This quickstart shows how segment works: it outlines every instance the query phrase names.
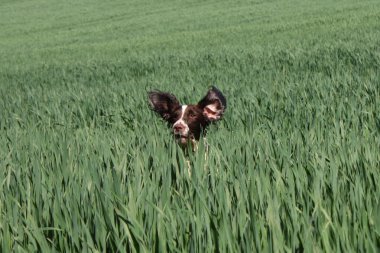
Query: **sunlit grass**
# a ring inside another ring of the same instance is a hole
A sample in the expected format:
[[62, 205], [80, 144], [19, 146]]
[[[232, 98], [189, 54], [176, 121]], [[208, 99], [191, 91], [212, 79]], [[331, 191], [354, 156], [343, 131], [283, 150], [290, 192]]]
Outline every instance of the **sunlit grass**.
[[[118, 1], [95, 3], [90, 1], [53, 3], [47, 0], [1, 2], [0, 10], [0, 238], [2, 252], [253, 252], [378, 252], [380, 248], [380, 116], [380, 62], [379, 37], [380, 4], [376, 1], [305, 2], [301, 1], [242, 2], [222, 1], [218, 2]], [[186, 156], [173, 140], [167, 127], [148, 107], [146, 92], [154, 88], [172, 92], [184, 103], [196, 103], [205, 93], [209, 85], [216, 85], [227, 96], [228, 106], [224, 119], [211, 127], [207, 137], [209, 147], [206, 160], [203, 141], [197, 151]]]

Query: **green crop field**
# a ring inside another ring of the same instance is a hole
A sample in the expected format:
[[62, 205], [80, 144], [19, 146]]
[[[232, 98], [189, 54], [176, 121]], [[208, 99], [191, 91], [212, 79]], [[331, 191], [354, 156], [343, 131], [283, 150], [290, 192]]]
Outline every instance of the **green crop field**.
[[[380, 0], [329, 0], [275, 0], [203, 1], [91, 0], [0, 0], [0, 252], [380, 252]], [[225, 95], [229, 104], [224, 119], [211, 127], [206, 138], [210, 148], [205, 160], [205, 146], [201, 142], [198, 151], [186, 155], [174, 142], [169, 129], [148, 107], [147, 91], [154, 89], [172, 92], [184, 103], [195, 103], [215, 84]], [[187, 160], [192, 172], [188, 173]]]

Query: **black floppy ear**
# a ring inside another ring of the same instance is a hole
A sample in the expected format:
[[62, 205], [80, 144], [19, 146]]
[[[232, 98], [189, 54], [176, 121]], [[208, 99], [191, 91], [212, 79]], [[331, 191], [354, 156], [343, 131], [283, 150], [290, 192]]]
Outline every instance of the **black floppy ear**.
[[163, 119], [168, 120], [173, 112], [179, 107], [180, 107], [180, 104], [174, 95], [168, 93], [157, 91], [150, 91], [152, 92], [148, 92], [149, 104], [150, 102], [151, 109], [158, 113]]
[[227, 103], [224, 95], [215, 87], [213, 85], [206, 95], [201, 101], [199, 101], [198, 105], [202, 110], [203, 108], [203, 115], [210, 121], [216, 121], [220, 119], [223, 115], [226, 108], [227, 108]]

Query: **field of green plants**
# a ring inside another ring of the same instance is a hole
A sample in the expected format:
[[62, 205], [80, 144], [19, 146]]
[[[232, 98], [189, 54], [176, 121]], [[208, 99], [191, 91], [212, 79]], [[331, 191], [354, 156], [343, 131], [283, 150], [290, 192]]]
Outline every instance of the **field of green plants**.
[[[313, 1], [309, 0], [270, 1], [248, 0], [231, 1], [117, 0], [66, 0], [0, 0], [0, 252], [380, 252], [380, 0]], [[183, 103], [196, 103], [212, 84], [216, 86], [226, 95], [228, 106], [224, 119], [210, 128], [207, 137], [209, 148], [207, 161], [203, 144], [187, 158], [173, 140], [169, 128], [148, 108], [147, 91], [154, 89], [173, 92]], [[191, 162], [191, 175], [187, 171], [186, 158]]]

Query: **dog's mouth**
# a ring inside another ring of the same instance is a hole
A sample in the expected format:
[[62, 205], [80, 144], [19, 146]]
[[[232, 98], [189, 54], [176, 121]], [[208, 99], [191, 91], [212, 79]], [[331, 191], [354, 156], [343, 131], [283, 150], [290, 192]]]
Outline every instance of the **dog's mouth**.
[[176, 134], [174, 135], [176, 140], [180, 143], [183, 144], [185, 144], [194, 139], [192, 136], [193, 135], [184, 135], [180, 134]]
[[188, 135], [184, 135], [177, 133], [179, 134], [176, 134], [174, 135], [177, 140], [184, 140], [182, 139], [186, 140], [190, 137]]

